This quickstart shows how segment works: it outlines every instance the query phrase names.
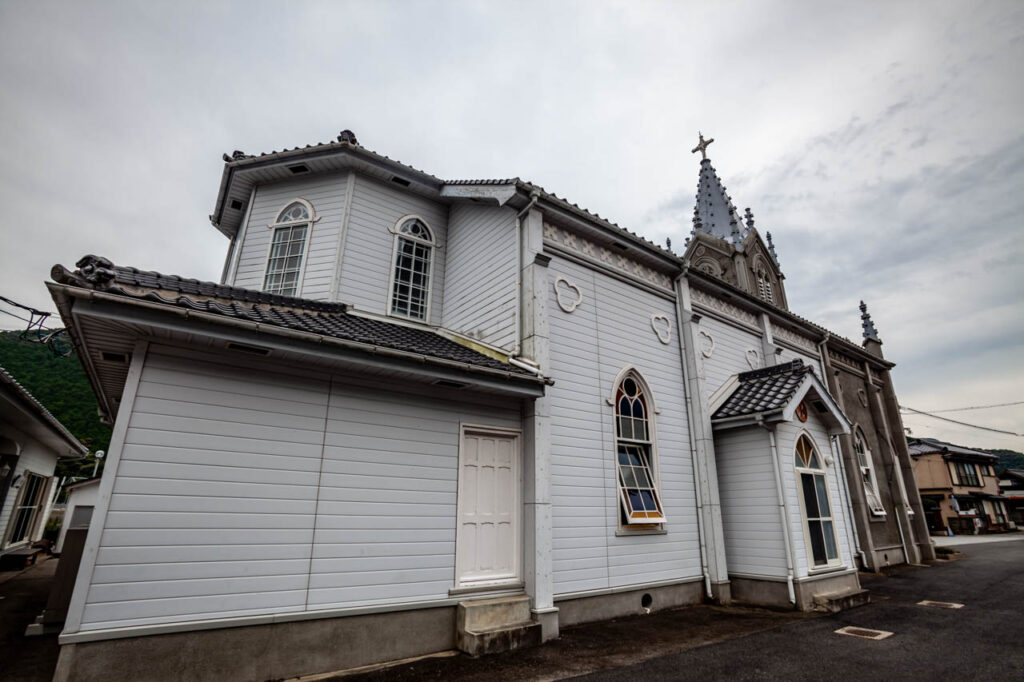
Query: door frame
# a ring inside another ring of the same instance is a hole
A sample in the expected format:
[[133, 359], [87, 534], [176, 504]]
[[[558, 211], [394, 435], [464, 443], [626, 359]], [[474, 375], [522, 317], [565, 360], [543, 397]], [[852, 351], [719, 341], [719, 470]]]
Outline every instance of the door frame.
[[[522, 583], [523, 569], [522, 487], [523, 473], [522, 430], [504, 427], [460, 422], [459, 447], [457, 469], [456, 512], [456, 534], [454, 560], [454, 577], [453, 582], [455, 589], [494, 587], [498, 588]], [[463, 507], [463, 461], [465, 450], [465, 439], [468, 434], [486, 436], [492, 436], [513, 439], [513, 453], [515, 473], [515, 480], [513, 486], [513, 535], [515, 542], [513, 553], [515, 560], [514, 576], [505, 578], [484, 580], [462, 581], [460, 574], [459, 552], [463, 542], [461, 518]]]

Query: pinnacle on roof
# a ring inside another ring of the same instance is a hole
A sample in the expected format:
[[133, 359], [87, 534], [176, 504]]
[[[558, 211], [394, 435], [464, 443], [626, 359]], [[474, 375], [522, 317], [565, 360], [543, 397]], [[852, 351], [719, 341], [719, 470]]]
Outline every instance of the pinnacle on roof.
[[702, 155], [700, 165], [699, 178], [694, 217], [694, 229], [707, 233], [738, 245], [746, 232], [739, 228], [741, 219], [726, 190], [706, 154], [707, 147], [714, 139], [705, 140], [701, 134], [699, 144], [693, 149], [693, 153], [700, 151]]
[[864, 340], [872, 340], [881, 343], [881, 342], [870, 315], [867, 311], [867, 307], [864, 301], [860, 301], [860, 305], [863, 334]]
[[772, 237], [771, 233], [767, 231], [766, 235], [768, 247], [770, 253], [777, 267], [781, 267], [775, 248]]

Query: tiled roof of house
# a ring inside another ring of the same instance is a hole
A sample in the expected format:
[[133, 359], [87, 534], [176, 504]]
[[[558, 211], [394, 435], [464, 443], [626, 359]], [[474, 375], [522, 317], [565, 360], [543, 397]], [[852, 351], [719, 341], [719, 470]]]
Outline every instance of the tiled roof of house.
[[992, 454], [964, 447], [930, 438], [908, 438], [908, 450], [911, 455], [921, 455], [933, 453], [939, 453], [951, 455], [957, 455], [969, 458], [978, 458], [986, 460], [997, 461], [998, 457]]
[[34, 415], [38, 419], [46, 424], [74, 449], [83, 454], [88, 453], [88, 448], [83, 444], [44, 406], [4, 368], [0, 366], [0, 384], [5, 385], [17, 396]]
[[533, 378], [531, 373], [473, 350], [433, 331], [355, 315], [348, 312], [345, 304], [320, 302], [265, 293], [115, 265], [105, 258], [88, 255], [76, 263], [78, 270], [71, 272], [57, 264], [50, 274], [58, 283], [75, 285], [124, 296], [261, 324], [379, 347], [387, 348]]
[[812, 367], [804, 365], [802, 360], [797, 359], [792, 362], [742, 373], [737, 376], [739, 384], [727, 400], [716, 411], [712, 416], [713, 420], [763, 413], [783, 409], [793, 397], [806, 375], [812, 372]]

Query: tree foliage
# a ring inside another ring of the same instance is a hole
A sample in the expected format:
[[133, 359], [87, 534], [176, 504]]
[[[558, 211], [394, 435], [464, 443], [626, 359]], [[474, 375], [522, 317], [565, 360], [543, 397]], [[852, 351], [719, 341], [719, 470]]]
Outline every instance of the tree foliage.
[[90, 455], [84, 459], [59, 461], [56, 476], [88, 477], [93, 474], [94, 464], [93, 452], [108, 449], [111, 433], [109, 428], [101, 423], [98, 416], [98, 405], [77, 354], [61, 358], [41, 344], [22, 340], [18, 332], [0, 332], [0, 364], [45, 407], [76, 437], [90, 449]]
[[999, 456], [999, 463], [995, 466], [997, 473], [1000, 473], [1008, 468], [1024, 470], [1024, 453], [1019, 452], [1006, 449], [987, 449], [982, 451]]

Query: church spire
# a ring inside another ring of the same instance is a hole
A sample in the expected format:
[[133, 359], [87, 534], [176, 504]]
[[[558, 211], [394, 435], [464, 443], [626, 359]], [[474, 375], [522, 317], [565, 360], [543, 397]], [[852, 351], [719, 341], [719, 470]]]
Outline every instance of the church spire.
[[860, 307], [864, 341], [875, 341], [881, 343], [874, 325], [870, 315], [867, 311], [867, 307], [864, 301], [860, 301]]
[[694, 215], [694, 230], [704, 232], [739, 246], [747, 231], [740, 227], [742, 220], [726, 191], [726, 189], [707, 156], [707, 148], [715, 139], [705, 140], [700, 133], [698, 144], [691, 153], [701, 152], [702, 156], [700, 164], [699, 178]]

